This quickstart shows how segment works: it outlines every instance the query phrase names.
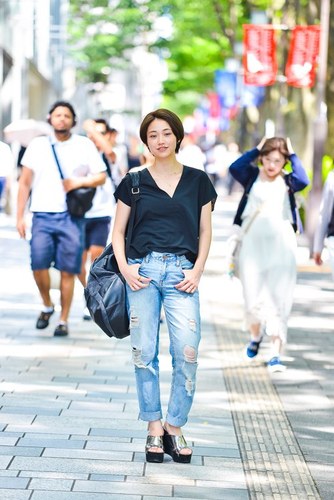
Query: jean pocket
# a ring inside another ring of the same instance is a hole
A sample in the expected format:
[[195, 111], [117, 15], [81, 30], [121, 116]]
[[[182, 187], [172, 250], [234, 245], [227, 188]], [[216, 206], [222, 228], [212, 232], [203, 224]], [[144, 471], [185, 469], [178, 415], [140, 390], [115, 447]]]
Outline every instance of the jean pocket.
[[138, 264], [140, 264], [141, 265], [143, 261], [143, 258], [138, 258], [132, 259], [134, 258], [128, 258], [127, 260], [129, 265]]
[[184, 256], [181, 256], [180, 259], [180, 265], [182, 270], [188, 270], [193, 268], [194, 267], [194, 263], [192, 262]]

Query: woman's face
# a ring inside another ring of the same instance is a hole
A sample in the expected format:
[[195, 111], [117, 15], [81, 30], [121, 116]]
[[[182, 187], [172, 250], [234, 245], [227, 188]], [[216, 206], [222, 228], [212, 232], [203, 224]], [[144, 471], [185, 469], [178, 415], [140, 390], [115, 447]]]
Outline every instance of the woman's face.
[[274, 150], [266, 155], [261, 157], [262, 164], [264, 173], [268, 178], [273, 179], [278, 176], [281, 172], [286, 162], [285, 158], [278, 150]]
[[149, 149], [152, 154], [156, 157], [166, 158], [171, 155], [175, 155], [176, 144], [177, 140], [169, 124], [164, 120], [160, 119], [156, 119], [152, 121], [147, 130], [147, 144]]

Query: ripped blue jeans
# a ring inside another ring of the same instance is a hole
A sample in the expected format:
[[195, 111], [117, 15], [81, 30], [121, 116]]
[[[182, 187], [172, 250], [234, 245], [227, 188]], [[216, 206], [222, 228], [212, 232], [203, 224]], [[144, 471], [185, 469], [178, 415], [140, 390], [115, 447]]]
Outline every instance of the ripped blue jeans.
[[183, 269], [190, 269], [194, 266], [186, 257], [168, 253], [153, 252], [141, 259], [128, 259], [129, 264], [140, 263], [139, 273], [141, 276], [151, 278], [149, 286], [138, 291], [133, 291], [127, 285], [127, 296], [130, 324], [132, 352], [135, 369], [137, 389], [140, 412], [139, 417], [145, 421], [153, 421], [162, 419], [159, 376], [159, 336], [161, 308], [164, 307], [170, 342], [170, 354], [172, 358], [172, 375], [170, 395], [167, 410], [166, 421], [173, 426], [182, 427], [187, 421], [188, 415], [193, 402], [196, 380], [198, 347], [200, 339], [200, 316], [198, 291], [192, 294], [179, 291], [175, 287], [184, 277]]

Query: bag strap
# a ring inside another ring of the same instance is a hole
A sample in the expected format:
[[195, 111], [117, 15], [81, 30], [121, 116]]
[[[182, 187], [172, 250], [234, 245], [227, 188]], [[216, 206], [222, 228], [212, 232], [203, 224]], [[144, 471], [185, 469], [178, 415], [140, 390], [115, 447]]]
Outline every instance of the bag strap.
[[60, 174], [61, 179], [64, 180], [64, 176], [62, 171], [60, 165], [58, 157], [56, 153], [55, 146], [52, 142], [51, 145], [54, 157]]
[[140, 180], [140, 175], [139, 171], [135, 172], [129, 172], [128, 175], [130, 175], [132, 187], [131, 185], [131, 211], [127, 230], [126, 241], [125, 254], [128, 255], [129, 250], [131, 241], [134, 223], [135, 217], [136, 208], [136, 204], [140, 197], [140, 186], [139, 188]]
[[265, 206], [267, 203], [265, 200], [257, 209], [251, 217], [247, 225], [245, 226], [241, 226], [242, 232], [243, 236], [244, 235], [247, 233], [255, 219], [259, 214]]

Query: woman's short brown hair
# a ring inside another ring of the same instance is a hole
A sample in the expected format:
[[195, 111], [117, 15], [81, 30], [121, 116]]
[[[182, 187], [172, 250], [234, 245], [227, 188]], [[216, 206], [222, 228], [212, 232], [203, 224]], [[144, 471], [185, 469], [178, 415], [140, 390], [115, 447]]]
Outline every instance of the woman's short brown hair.
[[272, 152], [273, 151], [277, 151], [279, 152], [285, 157], [286, 161], [289, 159], [290, 155], [287, 145], [287, 143], [285, 139], [280, 137], [274, 137], [267, 139], [264, 144], [260, 151], [260, 156], [266, 156]]
[[160, 119], [166, 121], [170, 126], [173, 132], [177, 139], [175, 152], [177, 153], [179, 151], [180, 145], [184, 136], [184, 130], [183, 125], [180, 119], [176, 114], [169, 110], [161, 108], [151, 112], [146, 115], [143, 120], [140, 126], [140, 137], [143, 143], [147, 146], [147, 131], [150, 124], [156, 119]]

